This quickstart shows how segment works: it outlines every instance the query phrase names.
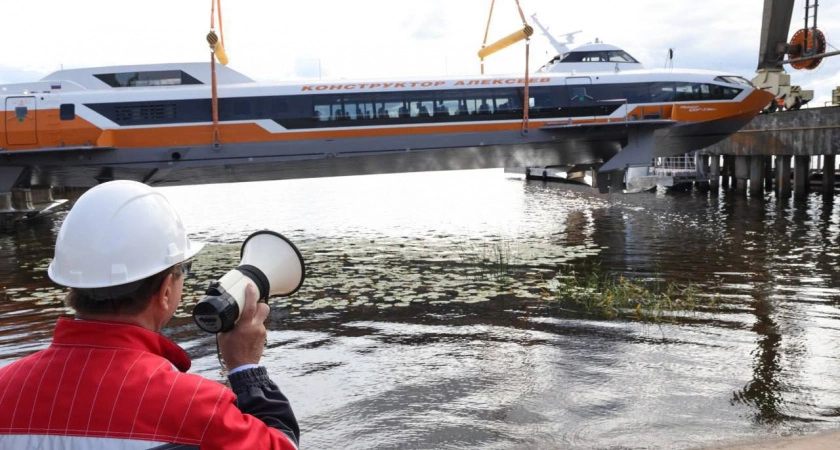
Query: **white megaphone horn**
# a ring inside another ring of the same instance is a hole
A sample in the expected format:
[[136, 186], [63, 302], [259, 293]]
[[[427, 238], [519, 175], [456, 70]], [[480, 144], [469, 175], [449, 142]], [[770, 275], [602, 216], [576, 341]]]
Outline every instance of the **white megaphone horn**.
[[196, 324], [205, 331], [212, 333], [226, 332], [232, 329], [244, 307], [246, 286], [252, 281], [259, 290], [259, 300], [267, 300], [269, 296], [290, 296], [301, 287], [305, 277], [305, 268], [303, 259], [299, 251], [292, 242], [280, 234], [272, 231], [265, 230], [253, 233], [242, 244], [240, 265], [230, 271], [217, 281], [211, 282], [203, 299], [193, 308], [193, 317]]

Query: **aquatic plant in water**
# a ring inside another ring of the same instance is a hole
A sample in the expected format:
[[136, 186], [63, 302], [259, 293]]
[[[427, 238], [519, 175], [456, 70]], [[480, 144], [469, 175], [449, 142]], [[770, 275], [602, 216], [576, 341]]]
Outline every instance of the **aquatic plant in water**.
[[663, 283], [660, 277], [649, 279], [638, 279], [603, 272], [597, 263], [580, 268], [570, 265], [561, 266], [558, 270], [557, 275], [546, 287], [544, 297], [550, 302], [561, 307], [605, 318], [628, 318], [646, 322], [673, 322], [695, 312], [698, 308], [714, 306], [718, 300], [718, 296], [702, 296], [693, 284], [681, 285], [673, 282]]
[[474, 267], [472, 274], [476, 280], [487, 279], [503, 285], [508, 285], [512, 280], [512, 267], [519, 259], [518, 252], [512, 242], [501, 238], [488, 241], [470, 241], [461, 245], [458, 252], [461, 263]]

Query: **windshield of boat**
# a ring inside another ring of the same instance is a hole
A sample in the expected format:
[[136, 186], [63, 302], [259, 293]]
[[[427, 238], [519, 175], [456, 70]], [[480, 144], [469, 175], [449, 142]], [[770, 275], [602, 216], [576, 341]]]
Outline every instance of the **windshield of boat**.
[[738, 76], [719, 76], [714, 79], [717, 81], [721, 81], [726, 83], [746, 86], [755, 87], [752, 82], [742, 77]]
[[564, 56], [560, 62], [564, 63], [579, 62], [607, 62], [630, 63], [637, 63], [639, 62], [623, 50], [604, 50], [600, 51], [581, 51], [571, 52]]

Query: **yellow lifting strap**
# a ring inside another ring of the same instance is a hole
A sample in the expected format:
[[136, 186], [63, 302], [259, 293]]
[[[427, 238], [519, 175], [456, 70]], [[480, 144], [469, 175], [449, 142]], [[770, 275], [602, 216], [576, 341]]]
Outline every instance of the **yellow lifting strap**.
[[527, 134], [528, 130], [529, 114], [529, 83], [530, 79], [529, 68], [529, 57], [530, 37], [534, 31], [532, 27], [528, 25], [521, 7], [519, 0], [515, 0], [518, 11], [523, 24], [523, 28], [487, 46], [487, 40], [491, 21], [496, 0], [492, 0], [481, 50], [479, 50], [478, 55], [481, 61], [481, 74], [484, 75], [484, 58], [502, 49], [522, 40], [526, 40], [525, 69], [525, 80], [523, 104], [523, 113], [522, 134]]

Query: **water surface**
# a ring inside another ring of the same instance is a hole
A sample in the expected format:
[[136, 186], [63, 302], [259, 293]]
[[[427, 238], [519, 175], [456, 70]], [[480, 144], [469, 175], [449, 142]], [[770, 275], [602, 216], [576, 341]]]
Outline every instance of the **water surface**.
[[[664, 448], [694, 448], [768, 435], [806, 433], [838, 427], [840, 388], [836, 375], [840, 367], [840, 268], [837, 263], [840, 234], [840, 208], [816, 195], [802, 201], [742, 197], [731, 193], [600, 195], [589, 188], [511, 178], [497, 170], [318, 179], [164, 188], [194, 237], [209, 243], [194, 265], [182, 307], [166, 331], [194, 357], [193, 371], [222, 381], [214, 340], [194, 327], [188, 314], [207, 284], [237, 263], [240, 242], [256, 229], [278, 230], [296, 243], [307, 261], [307, 280], [297, 295], [273, 301], [264, 363], [292, 402], [301, 425], [303, 448]], [[62, 293], [45, 275], [62, 214], [0, 233], [0, 365], [48, 345], [55, 319], [69, 312], [61, 305]], [[646, 324], [627, 319], [607, 320], [554, 306], [552, 280], [559, 266], [597, 264], [604, 273], [695, 285], [702, 295], [717, 297], [717, 305], [666, 324]]]

